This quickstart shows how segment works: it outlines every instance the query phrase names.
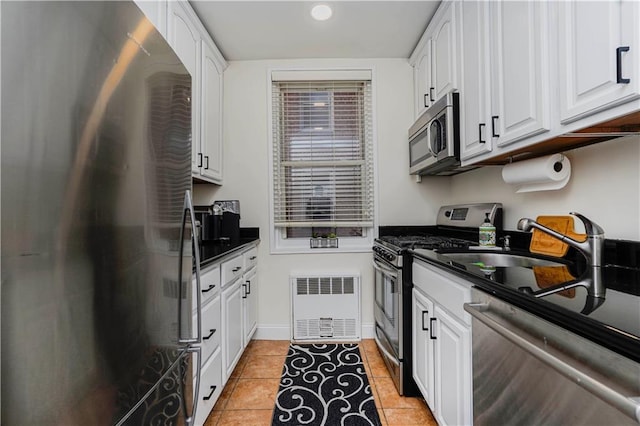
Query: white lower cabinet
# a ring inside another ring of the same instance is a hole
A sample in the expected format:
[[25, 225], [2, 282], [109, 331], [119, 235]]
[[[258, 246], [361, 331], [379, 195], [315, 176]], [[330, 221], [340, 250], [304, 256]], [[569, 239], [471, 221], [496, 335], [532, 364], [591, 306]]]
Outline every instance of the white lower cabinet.
[[435, 407], [436, 419], [440, 425], [468, 425], [472, 423], [472, 414], [468, 405], [471, 401], [472, 384], [471, 371], [471, 350], [470, 327], [458, 320], [436, 305], [434, 309], [435, 320], [433, 324], [435, 339], [434, 355], [435, 387]]
[[223, 366], [223, 378], [226, 381], [233, 371], [242, 353], [243, 347], [242, 305], [243, 289], [241, 285], [242, 280], [238, 279], [226, 288], [222, 290], [222, 318], [223, 328], [222, 332]]
[[217, 296], [209, 303], [202, 308], [202, 355], [204, 363], [220, 345], [220, 337], [221, 333], [220, 324], [221, 320], [220, 313], [220, 296]]
[[[201, 381], [195, 425], [200, 426], [204, 423], [257, 328], [257, 295], [258, 291], [257, 268], [257, 248], [254, 246], [221, 259], [219, 263], [203, 267], [201, 275], [202, 296], [201, 323], [202, 340], [201, 349]], [[194, 328], [198, 325], [198, 317], [194, 306]]]
[[224, 387], [224, 383], [222, 377], [222, 370], [221, 351], [219, 347], [210, 358], [202, 365], [200, 380], [199, 399], [197, 405], [195, 420], [195, 425], [203, 425], [214, 406]]
[[471, 319], [463, 309], [463, 304], [470, 302], [470, 289], [468, 284], [456, 277], [416, 259], [413, 264], [413, 275], [414, 287], [412, 297], [413, 319], [412, 323], [413, 343], [413, 377], [440, 426], [449, 425], [472, 425], [472, 382], [471, 359]]
[[430, 319], [433, 314], [433, 302], [420, 292], [414, 289], [412, 295], [412, 305], [413, 319], [412, 323], [413, 359], [412, 371], [415, 381], [425, 400], [430, 407], [435, 407], [434, 388], [435, 385], [434, 380], [435, 376], [434, 369], [434, 355], [433, 342], [429, 334], [429, 326]]
[[254, 268], [245, 275], [243, 285], [244, 289], [244, 293], [242, 301], [243, 323], [243, 328], [244, 346], [248, 344], [256, 330], [257, 326], [257, 300], [258, 285], [257, 272], [256, 268]]

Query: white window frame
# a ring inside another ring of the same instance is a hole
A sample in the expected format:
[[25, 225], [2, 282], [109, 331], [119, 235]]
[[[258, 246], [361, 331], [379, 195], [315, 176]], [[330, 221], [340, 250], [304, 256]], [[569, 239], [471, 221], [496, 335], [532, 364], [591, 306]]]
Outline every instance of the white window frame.
[[[357, 253], [370, 252], [378, 227], [378, 192], [377, 149], [376, 82], [375, 68], [371, 67], [327, 68], [326, 69], [306, 68], [268, 69], [267, 74], [268, 144], [269, 182], [269, 224], [270, 250], [271, 254], [334, 253]], [[335, 73], [369, 72], [371, 76], [371, 101], [372, 127], [371, 131], [372, 137], [373, 166], [374, 174], [373, 181], [374, 203], [374, 213], [373, 226], [363, 228], [363, 237], [339, 237], [338, 248], [310, 248], [310, 242], [308, 238], [286, 238], [286, 230], [282, 228], [276, 228], [274, 224], [274, 195], [273, 178], [274, 174], [273, 165], [273, 108], [272, 77], [273, 73], [299, 71], [306, 76], [311, 75], [307, 80], [330, 80]]]

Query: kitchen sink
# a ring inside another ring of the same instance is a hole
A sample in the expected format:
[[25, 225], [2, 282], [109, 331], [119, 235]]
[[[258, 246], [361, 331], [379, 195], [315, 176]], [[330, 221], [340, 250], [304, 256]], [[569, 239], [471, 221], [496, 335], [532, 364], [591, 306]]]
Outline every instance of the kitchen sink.
[[485, 266], [502, 267], [525, 267], [527, 268], [537, 266], [562, 266], [567, 264], [560, 261], [555, 261], [531, 256], [523, 254], [516, 254], [508, 252], [483, 252], [479, 253], [461, 252], [448, 252], [444, 253], [439, 253], [443, 258], [457, 263], [477, 265], [481, 267]]

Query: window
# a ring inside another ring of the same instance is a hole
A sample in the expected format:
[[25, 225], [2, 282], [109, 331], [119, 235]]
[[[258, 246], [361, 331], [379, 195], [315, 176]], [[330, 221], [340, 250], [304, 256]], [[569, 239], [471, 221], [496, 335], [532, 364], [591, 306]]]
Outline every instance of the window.
[[309, 237], [338, 236], [342, 247], [360, 245], [369, 247], [374, 220], [372, 108], [371, 82], [370, 78], [357, 80], [273, 79], [272, 89], [273, 201], [273, 226], [281, 247], [309, 247]]

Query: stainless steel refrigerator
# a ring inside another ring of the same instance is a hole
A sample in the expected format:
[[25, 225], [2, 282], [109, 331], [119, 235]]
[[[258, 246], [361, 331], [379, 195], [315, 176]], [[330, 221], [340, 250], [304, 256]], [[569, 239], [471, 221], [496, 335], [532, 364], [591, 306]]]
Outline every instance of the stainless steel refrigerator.
[[124, 1], [0, 2], [1, 29], [1, 396], [2, 425], [189, 424], [194, 414], [199, 370], [196, 302], [191, 278], [198, 251], [192, 248], [191, 175], [191, 77], [167, 43], [132, 2]]

